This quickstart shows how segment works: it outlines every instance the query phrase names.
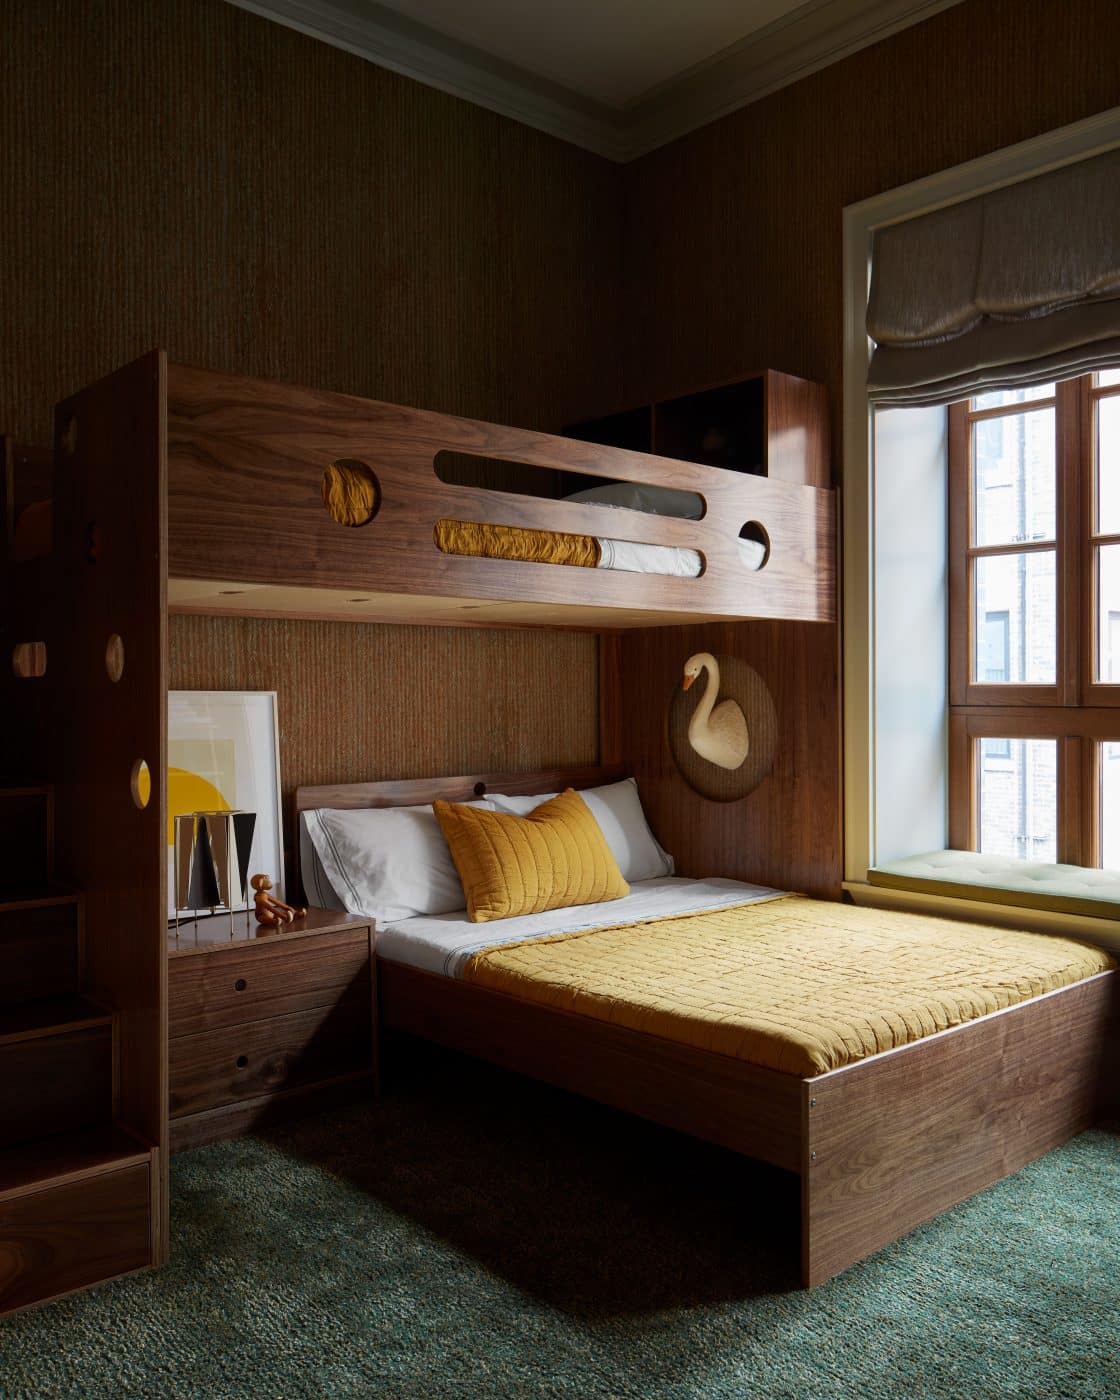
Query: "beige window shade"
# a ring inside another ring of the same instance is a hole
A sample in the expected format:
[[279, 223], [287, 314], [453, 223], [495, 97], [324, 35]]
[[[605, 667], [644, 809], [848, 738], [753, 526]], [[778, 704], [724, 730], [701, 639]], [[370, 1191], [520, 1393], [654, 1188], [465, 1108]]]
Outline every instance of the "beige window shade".
[[1080, 374], [1095, 366], [1120, 364], [1120, 147], [1096, 157], [884, 229], [875, 234], [867, 329], [875, 345], [869, 371], [870, 400], [898, 405], [949, 402], [997, 385], [1026, 385]]

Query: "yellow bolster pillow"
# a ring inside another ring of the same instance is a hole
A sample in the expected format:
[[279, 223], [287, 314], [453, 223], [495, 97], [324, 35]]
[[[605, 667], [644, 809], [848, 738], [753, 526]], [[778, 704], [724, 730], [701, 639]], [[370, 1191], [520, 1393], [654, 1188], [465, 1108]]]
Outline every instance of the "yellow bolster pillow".
[[469, 920], [484, 922], [624, 897], [630, 890], [591, 811], [577, 793], [570, 788], [523, 817], [436, 800], [434, 810], [465, 890]]

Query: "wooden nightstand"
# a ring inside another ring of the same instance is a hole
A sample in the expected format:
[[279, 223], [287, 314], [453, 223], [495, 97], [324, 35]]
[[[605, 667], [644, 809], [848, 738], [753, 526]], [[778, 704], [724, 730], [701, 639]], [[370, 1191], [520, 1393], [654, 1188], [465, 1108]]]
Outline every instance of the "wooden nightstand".
[[251, 913], [234, 914], [232, 935], [228, 913], [169, 929], [169, 1060], [171, 1148], [174, 1152], [245, 1132], [253, 1126], [329, 1106], [377, 1091], [377, 1003], [373, 921], [332, 911], [313, 909], [280, 932], [258, 928]]

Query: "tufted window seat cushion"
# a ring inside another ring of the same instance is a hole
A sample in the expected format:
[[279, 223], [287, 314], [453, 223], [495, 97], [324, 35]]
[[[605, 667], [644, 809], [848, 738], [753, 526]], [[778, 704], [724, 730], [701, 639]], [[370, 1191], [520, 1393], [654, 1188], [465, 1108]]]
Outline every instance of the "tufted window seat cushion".
[[870, 884], [887, 888], [924, 891], [933, 894], [958, 898], [977, 898], [980, 894], [989, 902], [1085, 916], [1115, 919], [1120, 916], [1120, 872], [1065, 864], [1042, 864], [968, 851], [941, 850], [886, 863], [867, 872]]

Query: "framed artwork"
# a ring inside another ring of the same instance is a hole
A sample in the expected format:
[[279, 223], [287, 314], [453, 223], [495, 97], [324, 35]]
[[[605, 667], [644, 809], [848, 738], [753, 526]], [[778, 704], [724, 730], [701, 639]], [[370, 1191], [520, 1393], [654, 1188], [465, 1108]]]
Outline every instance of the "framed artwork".
[[[276, 693], [272, 691], [172, 691], [168, 695], [167, 853], [169, 921], [175, 917], [174, 827], [176, 815], [201, 811], [245, 810], [256, 814], [249, 859], [249, 873], [266, 872], [273, 881], [275, 893], [283, 899], [284, 871], [283, 837], [281, 816]], [[235, 908], [247, 908], [252, 896], [236, 904]]]

